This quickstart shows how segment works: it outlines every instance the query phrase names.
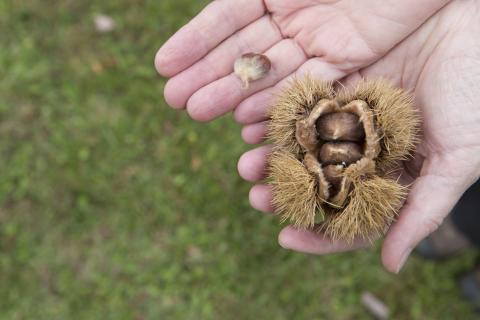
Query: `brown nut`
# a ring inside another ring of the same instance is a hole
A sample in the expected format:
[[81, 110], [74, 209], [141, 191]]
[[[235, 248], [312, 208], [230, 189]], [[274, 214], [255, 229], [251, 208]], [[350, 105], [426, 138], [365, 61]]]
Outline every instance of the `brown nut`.
[[250, 82], [261, 79], [267, 75], [271, 68], [271, 63], [269, 59], [265, 55], [253, 53], [248, 53], [243, 55], [235, 61], [234, 66], [234, 71], [237, 76], [242, 80], [244, 84], [244, 88], [248, 88]]
[[352, 142], [328, 142], [323, 144], [319, 152], [318, 157], [321, 163], [325, 165], [336, 164], [342, 164], [347, 166], [361, 159], [362, 157], [362, 149], [360, 145], [356, 143]]
[[336, 113], [331, 113], [321, 116], [316, 122], [316, 129], [320, 138], [329, 141], [335, 140], [348, 141], [362, 141], [365, 137], [365, 132], [358, 116], [352, 113], [344, 112], [338, 112]]
[[341, 187], [341, 185], [343, 178], [342, 173], [344, 169], [342, 165], [329, 165], [323, 168], [323, 173], [326, 179], [329, 183], [330, 184], [330, 188], [329, 188], [331, 196], [333, 196], [337, 194]]

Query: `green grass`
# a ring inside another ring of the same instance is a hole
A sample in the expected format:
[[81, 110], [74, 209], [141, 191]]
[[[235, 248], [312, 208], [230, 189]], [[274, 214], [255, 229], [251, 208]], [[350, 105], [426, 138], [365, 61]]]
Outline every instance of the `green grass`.
[[[396, 319], [467, 319], [471, 316], [456, 287], [455, 276], [475, 264], [474, 252], [470, 252], [455, 260], [439, 264], [412, 259], [399, 276], [390, 275], [381, 268], [378, 247], [367, 251], [318, 257], [285, 251], [276, 244], [276, 236], [280, 228], [276, 218], [257, 213], [249, 207], [247, 198], [249, 186], [238, 177], [235, 161], [247, 147], [239, 138], [239, 128], [229, 116], [209, 124], [196, 124], [183, 113], [167, 109], [162, 96], [164, 81], [153, 70], [153, 56], [162, 42], [202, 7], [206, 1], [185, 0], [31, 1], [3, 0], [0, 4], [0, 319], [370, 319], [359, 303], [362, 291], [371, 291], [387, 303]], [[97, 34], [92, 19], [98, 13], [109, 14], [118, 25], [112, 33]]]

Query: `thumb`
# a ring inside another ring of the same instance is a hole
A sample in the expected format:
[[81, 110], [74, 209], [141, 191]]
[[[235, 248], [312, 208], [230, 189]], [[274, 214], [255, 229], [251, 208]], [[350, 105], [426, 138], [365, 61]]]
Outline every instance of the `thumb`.
[[458, 164], [454, 165], [454, 157], [448, 156], [449, 159], [434, 156], [424, 162], [420, 176], [416, 179], [405, 203], [400, 212], [398, 220], [393, 224], [384, 240], [382, 251], [382, 261], [387, 270], [397, 274], [403, 266], [411, 252], [421, 240], [437, 229], [444, 219], [453, 208], [464, 192], [473, 182], [469, 170], [459, 171]]

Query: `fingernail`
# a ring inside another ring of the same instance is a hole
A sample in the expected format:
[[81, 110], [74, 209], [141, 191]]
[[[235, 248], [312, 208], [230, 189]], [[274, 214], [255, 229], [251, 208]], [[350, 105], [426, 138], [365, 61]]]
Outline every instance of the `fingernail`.
[[413, 249], [407, 249], [402, 256], [400, 262], [397, 267], [395, 274], [398, 274], [402, 269], [408, 259], [409, 256], [412, 250]]
[[291, 250], [288, 239], [289, 239], [288, 234], [288, 228], [282, 229], [278, 236], [278, 243], [282, 248], [287, 250]]
[[284, 249], [290, 250], [288, 249], [290, 249], [287, 244], [287, 243], [283, 238], [279, 236], [278, 240], [278, 244]]

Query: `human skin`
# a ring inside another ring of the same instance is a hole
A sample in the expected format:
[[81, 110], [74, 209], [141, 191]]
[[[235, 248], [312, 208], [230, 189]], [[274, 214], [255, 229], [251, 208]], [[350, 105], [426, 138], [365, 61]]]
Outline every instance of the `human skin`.
[[[480, 104], [477, 98], [480, 90], [480, 1], [403, 0], [399, 1], [371, 0], [367, 1], [225, 0], [213, 2], [162, 46], [156, 56], [155, 63], [158, 72], [169, 79], [165, 88], [165, 100], [174, 108], [185, 108], [192, 118], [199, 121], [208, 121], [233, 110], [235, 119], [245, 125], [242, 134], [245, 141], [254, 144], [263, 142], [267, 110], [275, 93], [293, 77], [308, 73], [326, 80], [337, 80], [348, 87], [362, 78], [388, 78], [396, 85], [413, 92], [423, 120], [422, 138], [412, 161], [405, 163], [401, 181], [413, 185], [397, 220], [390, 228], [383, 242], [382, 261], [387, 270], [398, 273], [412, 250], [419, 242], [438, 227], [467, 188], [480, 177]], [[321, 255], [367, 246], [361, 239], [349, 244], [339, 241], [333, 242], [318, 233], [286, 227], [279, 235], [279, 242], [284, 248]], [[263, 79], [252, 83], [247, 90], [241, 89], [242, 83], [232, 72], [233, 61], [245, 52], [263, 52], [272, 60], [273, 70]], [[244, 154], [239, 161], [238, 168], [241, 176], [248, 181], [257, 182], [263, 179], [270, 146], [262, 146]], [[272, 212], [270, 187], [258, 183], [250, 190], [250, 204], [259, 211]]]

